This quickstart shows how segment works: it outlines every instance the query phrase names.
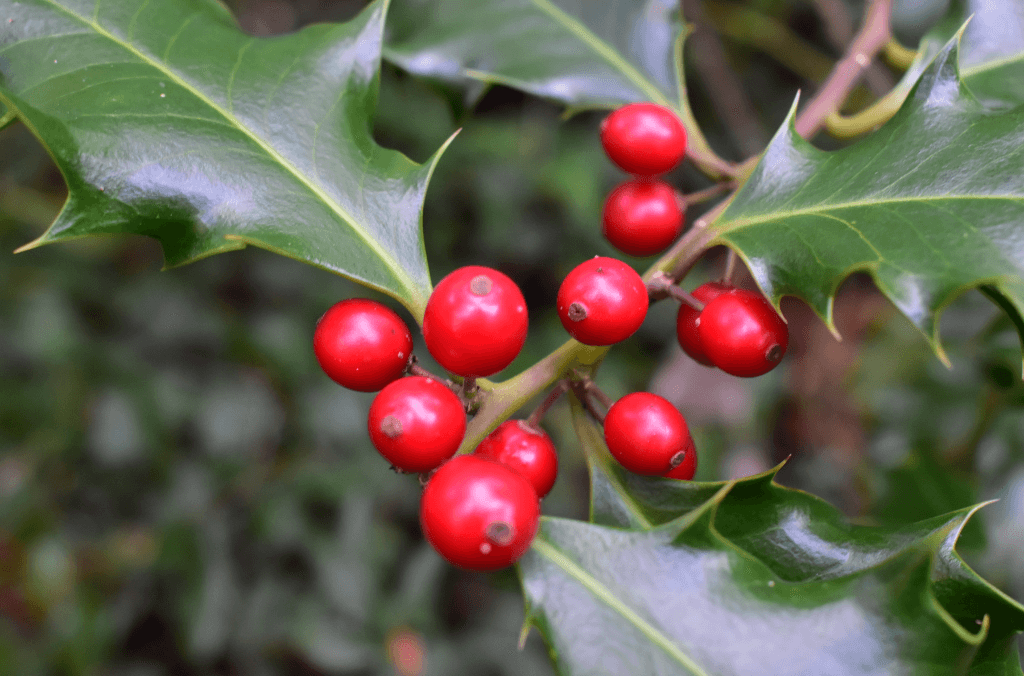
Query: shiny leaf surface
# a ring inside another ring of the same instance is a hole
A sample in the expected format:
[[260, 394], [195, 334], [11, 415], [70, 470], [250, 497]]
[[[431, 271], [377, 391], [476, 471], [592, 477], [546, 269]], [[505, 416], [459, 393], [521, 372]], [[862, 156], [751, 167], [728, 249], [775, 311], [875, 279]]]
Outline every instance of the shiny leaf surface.
[[392, 6], [386, 57], [411, 73], [454, 81], [475, 79], [502, 84], [576, 107], [612, 107], [644, 99], [670, 106], [678, 97], [672, 57], [678, 31], [678, 3], [673, 0], [605, 0], [596, 3], [590, 0], [401, 0]]
[[729, 483], [692, 483], [633, 476], [617, 466], [600, 443], [600, 430], [576, 409], [575, 423], [588, 457], [593, 491], [593, 524], [546, 517], [532, 549], [520, 562], [528, 622], [541, 629], [563, 674], [959, 674], [1021, 674], [1012, 636], [1024, 629], [1024, 608], [977, 577], [954, 552], [955, 541], [974, 509], [963, 510], [894, 530], [851, 525], [832, 507], [810, 495], [774, 484], [775, 471]]
[[713, 227], [717, 242], [729, 244], [739, 251], [769, 298], [790, 294], [803, 298], [831, 324], [832, 299], [839, 284], [854, 270], [868, 270], [884, 293], [927, 336], [941, 357], [937, 320], [942, 308], [967, 288], [982, 287], [1018, 316], [1024, 308], [1024, 109], [994, 110], [981, 105], [958, 81], [956, 41], [952, 41], [934, 58], [896, 116], [874, 134], [846, 149], [825, 153], [797, 136], [788, 121], [781, 127], [749, 181]]
[[0, 98], [45, 144], [68, 182], [69, 198], [57, 221], [33, 245], [102, 233], [130, 232], [156, 237], [170, 266], [251, 244], [329, 269], [392, 295], [419, 317], [431, 286], [421, 238], [421, 205], [436, 156], [423, 166], [376, 144], [371, 137], [371, 117], [375, 108], [385, 2], [376, 2], [348, 24], [314, 25], [288, 36], [262, 39], [243, 34], [225, 7], [214, 0], [122, 0], [102, 3], [91, 0], [1, 0], [0, 15]]
[[971, 19], [964, 32], [960, 53], [961, 73], [964, 81], [977, 98], [987, 103], [1009, 105], [1024, 103], [1024, 4], [1013, 0], [960, 0], [952, 4], [950, 16], [944, 23], [955, 31], [964, 21]]

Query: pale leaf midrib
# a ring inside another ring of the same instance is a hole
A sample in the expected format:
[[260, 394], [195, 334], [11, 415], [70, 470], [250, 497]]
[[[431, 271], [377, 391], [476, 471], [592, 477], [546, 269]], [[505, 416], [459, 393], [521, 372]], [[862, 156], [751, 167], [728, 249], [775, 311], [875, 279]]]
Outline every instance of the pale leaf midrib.
[[624, 75], [638, 87], [654, 102], [667, 107], [673, 107], [671, 103], [656, 86], [608, 45], [579, 21], [556, 6], [549, 0], [530, 0], [536, 7], [573, 34], [592, 51]]
[[938, 195], [936, 196], [918, 196], [903, 198], [891, 198], [876, 200], [857, 200], [843, 203], [821, 204], [801, 209], [792, 209], [767, 213], [759, 216], [727, 220], [728, 211], [724, 213], [720, 223], [715, 229], [720, 234], [725, 234], [753, 226], [762, 225], [790, 217], [807, 216], [815, 216], [840, 210], [899, 204], [950, 201], [973, 201], [996, 200], [1021, 202], [1024, 206], [1024, 196], [1002, 195]]
[[251, 129], [225, 110], [201, 91], [179, 76], [168, 66], [121, 40], [105, 29], [98, 23], [77, 14], [72, 10], [61, 5], [55, 0], [43, 0], [56, 9], [77, 20], [163, 74], [170, 80], [193, 95], [228, 121], [229, 125], [242, 133], [289, 173], [351, 228], [385, 264], [397, 280], [401, 282], [408, 292], [419, 295], [418, 287], [407, 274], [404, 269], [347, 211], [344, 207], [336, 202], [294, 165]]
[[1019, 53], [999, 59], [987, 61], [968, 67], [961, 67], [960, 71], [961, 79], [965, 80], [969, 78], [984, 74], [990, 71], [996, 70], [1005, 66], [1018, 62], [1024, 65], [1024, 53]]
[[593, 577], [551, 544], [538, 536], [531, 546], [539, 555], [543, 556], [567, 573], [571, 577], [576, 580], [602, 602], [617, 612], [656, 645], [696, 676], [710, 676], [692, 658], [683, 652], [668, 638], [616, 597], [600, 581]]

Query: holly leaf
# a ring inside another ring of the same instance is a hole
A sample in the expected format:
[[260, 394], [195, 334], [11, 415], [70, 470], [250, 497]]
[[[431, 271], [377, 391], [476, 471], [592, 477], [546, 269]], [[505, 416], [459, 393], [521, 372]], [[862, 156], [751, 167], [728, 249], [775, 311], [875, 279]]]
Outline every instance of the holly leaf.
[[963, 81], [978, 99], [990, 105], [1016, 105], [1024, 102], [1024, 5], [1014, 0], [956, 0], [952, 4], [945, 24], [955, 30], [969, 19], [960, 45], [960, 68]]
[[574, 414], [591, 470], [594, 524], [546, 517], [530, 551], [519, 563], [527, 606], [527, 624], [540, 628], [562, 674], [861, 674], [1021, 674], [1013, 636], [1024, 629], [1024, 608], [976, 576], [953, 550], [957, 538], [976, 506], [895, 530], [851, 525], [832, 506], [808, 494], [784, 488], [773, 481], [777, 471], [726, 483], [700, 483], [634, 476], [616, 468], [592, 423], [576, 407]]
[[833, 328], [832, 303], [837, 286], [854, 270], [867, 270], [890, 300], [927, 336], [937, 354], [945, 360], [938, 334], [940, 311], [967, 288], [980, 287], [1001, 297], [1019, 317], [1024, 308], [1024, 109], [994, 110], [979, 103], [960, 82], [957, 71], [957, 41], [953, 39], [935, 56], [894, 118], [875, 133], [851, 147], [832, 152], [819, 150], [795, 134], [790, 117], [773, 139], [751, 177], [713, 227], [714, 243], [727, 243], [743, 257], [762, 289], [775, 301], [787, 293], [805, 299]]
[[678, 33], [678, 3], [674, 0], [605, 0], [596, 3], [589, 0], [405, 0], [395, 3], [390, 16], [386, 58], [411, 73], [456, 82], [472, 79], [501, 84], [578, 108], [609, 108], [636, 101], [647, 100], [671, 106], [679, 95], [673, 55]]
[[370, 132], [375, 105], [386, 0], [375, 2], [349, 23], [314, 25], [287, 36], [259, 40], [242, 32], [226, 8], [214, 0], [121, 0], [102, 3], [91, 0], [2, 0], [0, 8], [0, 100], [24, 122], [48, 149], [67, 181], [70, 196], [56, 220], [40, 238], [22, 249], [99, 233], [138, 233], [159, 239], [169, 267], [251, 244], [328, 269], [395, 297], [419, 318], [431, 287], [422, 241], [421, 211], [427, 183], [441, 150], [423, 166], [375, 143]]

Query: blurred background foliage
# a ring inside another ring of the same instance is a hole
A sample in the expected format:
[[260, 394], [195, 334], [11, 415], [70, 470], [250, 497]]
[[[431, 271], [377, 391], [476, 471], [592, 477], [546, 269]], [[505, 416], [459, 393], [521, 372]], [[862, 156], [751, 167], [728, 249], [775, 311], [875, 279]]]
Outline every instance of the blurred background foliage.
[[[537, 636], [516, 647], [523, 606], [513, 569], [486, 576], [454, 570], [433, 552], [418, 532], [418, 481], [389, 471], [366, 439], [365, 414], [372, 396], [343, 390], [321, 374], [309, 347], [314, 323], [332, 303], [367, 291], [322, 271], [251, 248], [162, 273], [159, 247], [144, 238], [97, 238], [0, 257], [0, 673], [127, 676], [269, 674], [527, 675], [553, 673]], [[859, 275], [845, 283], [835, 304], [840, 343], [806, 307], [789, 299], [782, 304], [794, 335], [786, 361], [771, 375], [748, 382], [698, 366], [683, 356], [674, 341], [675, 308], [667, 301], [656, 305], [638, 336], [612, 351], [598, 379], [612, 397], [645, 387], [672, 399], [691, 420], [701, 454], [698, 478], [711, 480], [756, 473], [788, 458], [779, 480], [829, 499], [860, 523], [901, 524], [997, 497], [965, 531], [960, 550], [983, 575], [1019, 599], [1024, 597], [1024, 399], [1019, 345], [1013, 329], [986, 299], [972, 291], [947, 310], [942, 323], [951, 369], [932, 356], [923, 338]], [[463, 130], [442, 160], [428, 194], [425, 229], [433, 280], [466, 263], [494, 265], [514, 278], [525, 291], [531, 311], [530, 340], [508, 375], [530, 365], [566, 339], [552, 306], [560, 278], [585, 257], [616, 254], [599, 235], [602, 199], [622, 177], [604, 158], [597, 139], [598, 114], [580, 114], [565, 122], [556, 107], [505, 89], [457, 91], [408, 77], [385, 64], [376, 132], [379, 142], [423, 161], [458, 126]], [[740, 4], [706, 1], [703, 7], [728, 63], [715, 63], [706, 50], [687, 55], [694, 107], [713, 144], [734, 158], [759, 150], [788, 108], [796, 88], [814, 86], [837, 55], [837, 16], [855, 23], [862, 7], [837, 0], [755, 0]], [[61, 178], [27, 130], [16, 125], [0, 134], [0, 248], [8, 252], [38, 235], [56, 215], [65, 194]], [[364, 3], [345, 0], [238, 0], [232, 4], [244, 28], [257, 36], [286, 32], [313, 21], [346, 19]], [[546, 425], [561, 449], [562, 473], [544, 513], [586, 518], [586, 475], [563, 404], [550, 412]], [[941, 14], [944, 2], [897, 1], [895, 24], [910, 45]], [[727, 64], [745, 95], [740, 114], [708, 84]], [[724, 257], [718, 250], [692, 273], [689, 288], [718, 274]], [[881, 66], [859, 95], [866, 101], [895, 76]], [[684, 167], [672, 179], [687, 192], [707, 185]], [[799, 38], [798, 58], [778, 50], [779, 35]]]

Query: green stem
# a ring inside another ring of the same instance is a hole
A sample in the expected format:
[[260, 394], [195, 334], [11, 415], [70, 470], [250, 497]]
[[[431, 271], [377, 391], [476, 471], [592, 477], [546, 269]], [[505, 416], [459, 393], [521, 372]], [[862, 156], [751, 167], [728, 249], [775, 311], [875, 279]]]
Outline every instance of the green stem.
[[480, 407], [468, 426], [466, 434], [458, 453], [468, 453], [473, 451], [485, 437], [513, 413], [573, 369], [591, 369], [602, 360], [609, 350], [609, 346], [588, 346], [573, 340], [569, 340], [549, 355], [525, 371], [504, 382], [494, 384], [484, 397]]

